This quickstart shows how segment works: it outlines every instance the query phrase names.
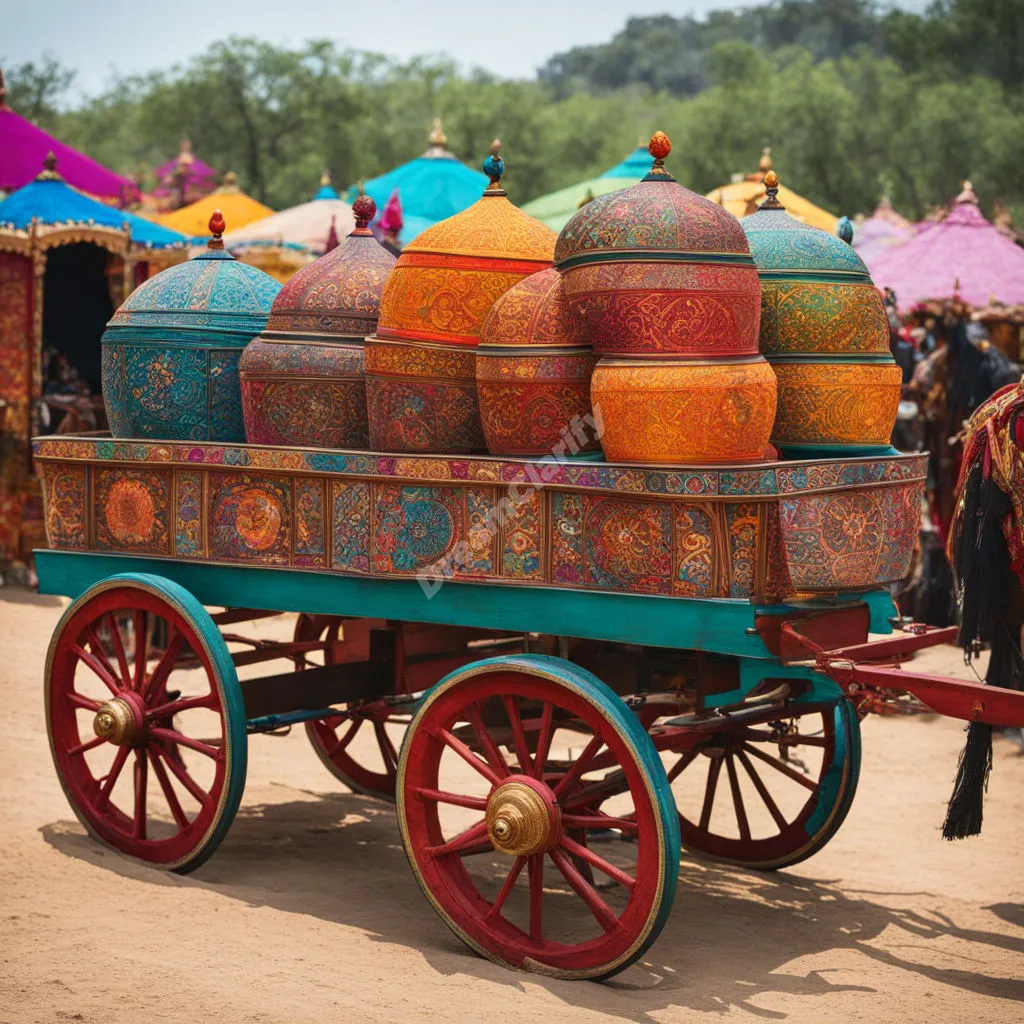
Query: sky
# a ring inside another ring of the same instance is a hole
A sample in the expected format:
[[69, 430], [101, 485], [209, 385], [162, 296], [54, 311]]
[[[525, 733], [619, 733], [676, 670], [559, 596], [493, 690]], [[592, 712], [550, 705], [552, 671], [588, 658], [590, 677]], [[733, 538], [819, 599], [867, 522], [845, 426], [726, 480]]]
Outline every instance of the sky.
[[[466, 67], [481, 66], [503, 77], [529, 77], [549, 56], [575, 46], [608, 41], [631, 16], [668, 13], [700, 15], [711, 9], [752, 5], [750, 0], [692, 0], [686, 3], [657, 0], [359, 0], [159, 0], [0, 0], [0, 61], [9, 65], [37, 59], [47, 50], [78, 72], [76, 89], [89, 96], [104, 89], [114, 67], [122, 74], [165, 68], [204, 51], [211, 43], [236, 35], [250, 35], [282, 45], [298, 45], [311, 38], [327, 38], [354, 49], [372, 50], [403, 59], [420, 54], [447, 54]], [[922, 8], [925, 0], [906, 0], [901, 6]]]

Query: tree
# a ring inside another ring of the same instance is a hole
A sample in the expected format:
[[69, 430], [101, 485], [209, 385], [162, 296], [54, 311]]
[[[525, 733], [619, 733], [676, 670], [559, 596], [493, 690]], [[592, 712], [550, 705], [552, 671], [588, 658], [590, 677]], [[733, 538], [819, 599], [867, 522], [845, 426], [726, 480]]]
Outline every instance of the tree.
[[76, 77], [76, 71], [65, 67], [52, 53], [43, 53], [38, 63], [30, 61], [5, 69], [7, 104], [22, 116], [48, 131], [52, 131], [58, 121], [58, 109], [66, 97]]

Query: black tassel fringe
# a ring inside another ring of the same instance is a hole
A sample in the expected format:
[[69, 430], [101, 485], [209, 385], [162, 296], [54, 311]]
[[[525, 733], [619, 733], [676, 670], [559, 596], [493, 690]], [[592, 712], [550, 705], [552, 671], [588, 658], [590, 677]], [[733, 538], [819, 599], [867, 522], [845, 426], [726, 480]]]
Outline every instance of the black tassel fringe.
[[947, 840], [961, 839], [980, 834], [983, 820], [983, 798], [987, 788], [992, 765], [992, 726], [972, 721], [968, 728], [967, 741], [960, 756], [954, 790], [949, 802], [942, 832], [943, 838]]

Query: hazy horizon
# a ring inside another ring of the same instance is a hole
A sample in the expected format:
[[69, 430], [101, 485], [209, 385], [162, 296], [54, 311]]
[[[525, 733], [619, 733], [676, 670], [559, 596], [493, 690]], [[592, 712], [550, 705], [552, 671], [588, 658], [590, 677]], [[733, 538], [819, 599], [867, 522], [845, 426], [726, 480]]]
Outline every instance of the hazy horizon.
[[[554, 54], [574, 47], [606, 42], [634, 16], [701, 16], [709, 11], [762, 5], [740, 0], [702, 0], [677, 4], [645, 0], [564, 0], [560, 3], [520, 0], [497, 9], [480, 0], [450, 0], [431, 9], [420, 0], [380, 0], [373, 5], [341, 3], [332, 7], [320, 0], [288, 0], [275, 4], [238, 0], [180, 0], [150, 5], [109, 0], [87, 5], [78, 0], [47, 0], [46, 4], [24, 5], [5, 13], [0, 48], [0, 68], [38, 60], [47, 52], [78, 73], [69, 100], [96, 95], [111, 83], [114, 70], [122, 76], [167, 68], [201, 54], [214, 42], [234, 36], [252, 36], [281, 45], [297, 46], [311, 39], [330, 39], [345, 48], [376, 51], [405, 61], [414, 56], [447, 55], [465, 69], [479, 67], [505, 78], [532, 77], [538, 67]], [[921, 10], [926, 0], [903, 0], [897, 6]]]

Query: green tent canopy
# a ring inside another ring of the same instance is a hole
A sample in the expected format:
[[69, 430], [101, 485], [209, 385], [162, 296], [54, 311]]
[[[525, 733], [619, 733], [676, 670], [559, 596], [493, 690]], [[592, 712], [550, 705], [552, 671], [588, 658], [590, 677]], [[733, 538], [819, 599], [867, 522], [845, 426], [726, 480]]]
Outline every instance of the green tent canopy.
[[650, 171], [652, 160], [646, 145], [640, 145], [623, 161], [600, 175], [533, 200], [522, 207], [523, 211], [540, 220], [556, 231], [560, 231], [569, 220], [585, 202], [602, 195], [635, 185]]

